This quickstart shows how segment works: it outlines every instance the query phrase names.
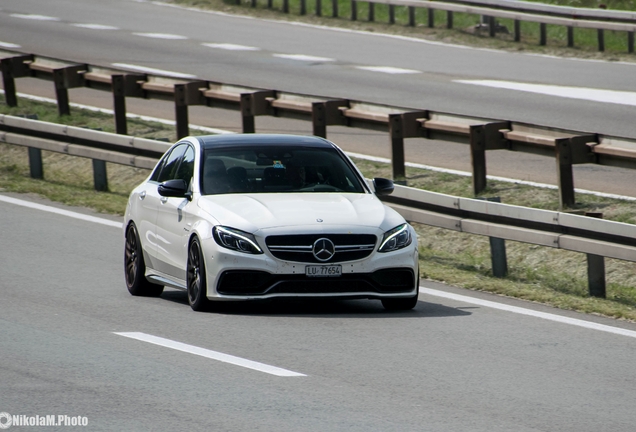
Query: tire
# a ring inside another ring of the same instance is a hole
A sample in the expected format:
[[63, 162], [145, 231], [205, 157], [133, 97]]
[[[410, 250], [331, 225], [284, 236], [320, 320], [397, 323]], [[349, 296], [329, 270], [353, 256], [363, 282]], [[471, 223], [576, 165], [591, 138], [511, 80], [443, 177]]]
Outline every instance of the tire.
[[414, 296], [406, 298], [387, 298], [381, 300], [383, 306], [386, 310], [393, 311], [400, 311], [411, 310], [417, 305], [419, 293], [419, 270], [418, 272], [418, 276], [416, 280], [416, 293]]
[[146, 268], [138, 232], [134, 223], [130, 223], [126, 231], [125, 242], [124, 267], [126, 284], [129, 292], [135, 296], [157, 297], [163, 292], [164, 286], [151, 283], [145, 278], [145, 274]]
[[194, 311], [207, 311], [210, 307], [210, 301], [206, 298], [207, 290], [205, 266], [199, 239], [195, 237], [191, 242], [188, 250], [187, 273], [187, 291], [189, 304]]

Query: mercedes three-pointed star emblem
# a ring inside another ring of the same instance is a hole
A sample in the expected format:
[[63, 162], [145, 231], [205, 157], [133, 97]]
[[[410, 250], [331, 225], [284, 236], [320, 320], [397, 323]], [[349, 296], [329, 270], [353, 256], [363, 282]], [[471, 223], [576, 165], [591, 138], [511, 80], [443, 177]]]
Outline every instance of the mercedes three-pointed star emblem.
[[335, 252], [335, 248], [334, 244], [330, 239], [326, 238], [320, 238], [314, 242], [312, 249], [313, 255], [318, 261], [325, 262], [329, 260], [334, 256]]

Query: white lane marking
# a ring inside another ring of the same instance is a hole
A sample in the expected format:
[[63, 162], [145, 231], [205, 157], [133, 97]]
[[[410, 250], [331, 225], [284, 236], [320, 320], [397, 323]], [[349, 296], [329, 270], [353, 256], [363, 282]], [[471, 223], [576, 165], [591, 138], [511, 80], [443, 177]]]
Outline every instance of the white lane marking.
[[621, 91], [579, 87], [551, 85], [533, 84], [507, 81], [487, 80], [456, 80], [452, 82], [474, 85], [513, 90], [560, 97], [598, 102], [636, 106], [636, 92]]
[[566, 317], [554, 314], [546, 313], [500, 303], [442, 291], [421, 287], [420, 286], [419, 291], [424, 294], [491, 308], [543, 319], [547, 320], [580, 327], [629, 337], [636, 338], [636, 331], [600, 324], [584, 320]]
[[60, 18], [34, 14], [21, 14], [15, 13], [10, 15], [11, 16], [16, 18], [32, 20], [47, 21], [60, 21]]
[[282, 377], [299, 377], [307, 375], [269, 365], [226, 354], [191, 345], [139, 332], [115, 332], [114, 334], [165, 347], [192, 354], [223, 362], [269, 374]]
[[191, 79], [195, 79], [198, 77], [196, 75], [188, 74], [177, 72], [164, 70], [142, 66], [123, 63], [113, 63], [112, 66], [119, 68], [129, 69], [141, 72], [154, 74], [172, 77], [179, 78]]
[[183, 40], [188, 39], [187, 37], [180, 35], [171, 34], [157, 33], [132, 33], [137, 36], [159, 39], [170, 40]]
[[77, 23], [75, 24], [71, 24], [71, 25], [76, 27], [89, 29], [96, 30], [119, 30], [119, 28], [114, 26], [98, 24], [84, 23]]
[[202, 45], [208, 47], [212, 48], [219, 49], [234, 51], [259, 51], [260, 48], [242, 45], [227, 43], [202, 43]]
[[13, 48], [17, 49], [22, 47], [19, 45], [7, 42], [4, 42], [0, 41], [0, 47], [7, 48]]
[[273, 54], [274, 57], [280, 58], [300, 61], [315, 62], [332, 62], [336, 60], [330, 58], [298, 54]]
[[358, 69], [368, 71], [384, 73], [391, 74], [412, 74], [421, 73], [420, 71], [408, 69], [399, 68], [387, 66], [357, 66], [354, 68]]
[[31, 202], [10, 197], [2, 195], [0, 195], [0, 201], [33, 209], [44, 211], [82, 220], [89, 222], [96, 223], [121, 229], [124, 225], [122, 223], [113, 221], [106, 219], [83, 214], [54, 207]]

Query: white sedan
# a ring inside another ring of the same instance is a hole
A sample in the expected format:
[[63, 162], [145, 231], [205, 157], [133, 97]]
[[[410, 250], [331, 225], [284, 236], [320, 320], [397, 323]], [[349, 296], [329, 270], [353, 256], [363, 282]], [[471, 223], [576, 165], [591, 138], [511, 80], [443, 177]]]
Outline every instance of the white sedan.
[[131, 295], [159, 296], [165, 287], [186, 290], [192, 310], [206, 310], [213, 301], [253, 300], [286, 297], [305, 298], [380, 299], [385, 309], [410, 310], [417, 304], [419, 279], [417, 237], [412, 227], [396, 212], [383, 204], [376, 196], [393, 192], [393, 182], [379, 178], [373, 180], [373, 192], [353, 163], [334, 143], [318, 137], [285, 135], [239, 134], [189, 137], [180, 140], [169, 149], [146, 180], [132, 191], [127, 206], [124, 224], [125, 246], [125, 280]]

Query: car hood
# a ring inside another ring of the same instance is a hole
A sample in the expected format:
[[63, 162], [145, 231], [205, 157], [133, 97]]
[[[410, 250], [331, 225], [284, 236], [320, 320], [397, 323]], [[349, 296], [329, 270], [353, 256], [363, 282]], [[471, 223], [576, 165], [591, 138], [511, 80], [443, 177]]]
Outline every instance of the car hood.
[[198, 201], [199, 207], [212, 216], [219, 224], [236, 228], [254, 233], [259, 230], [279, 227], [318, 226], [324, 227], [328, 225], [371, 227], [387, 230], [405, 221], [398, 214], [384, 205], [375, 195], [369, 194], [337, 193], [277, 193], [273, 194], [235, 194], [203, 196]]

